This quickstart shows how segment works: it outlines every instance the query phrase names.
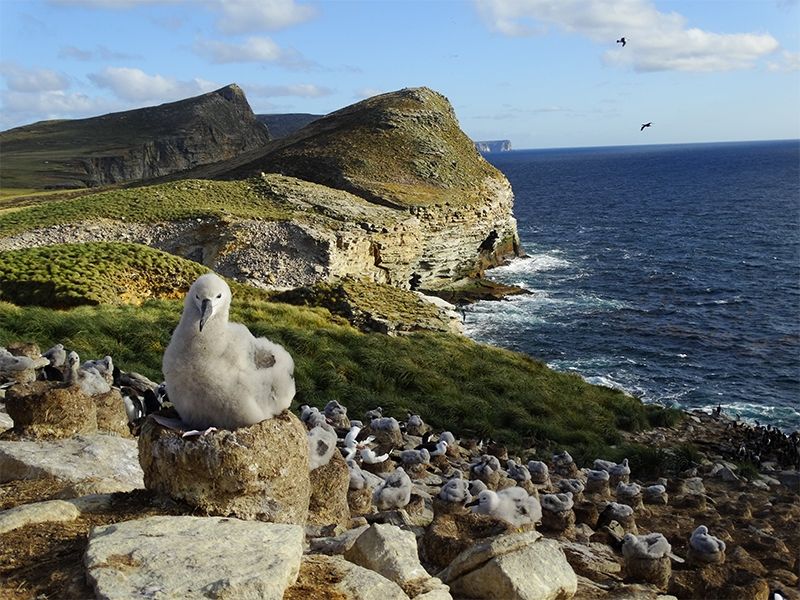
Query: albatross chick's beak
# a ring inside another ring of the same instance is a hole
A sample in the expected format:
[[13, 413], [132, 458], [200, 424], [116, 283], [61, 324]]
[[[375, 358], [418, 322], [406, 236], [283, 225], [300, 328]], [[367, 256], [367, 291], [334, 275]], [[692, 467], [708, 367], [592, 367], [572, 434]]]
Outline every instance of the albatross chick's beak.
[[207, 298], [202, 300], [201, 307], [201, 316], [199, 322], [199, 331], [203, 332], [202, 331], [205, 324], [213, 315], [213, 305], [210, 299]]
[[480, 503], [477, 497], [471, 501], [464, 504], [465, 507], [470, 507], [478, 505]]

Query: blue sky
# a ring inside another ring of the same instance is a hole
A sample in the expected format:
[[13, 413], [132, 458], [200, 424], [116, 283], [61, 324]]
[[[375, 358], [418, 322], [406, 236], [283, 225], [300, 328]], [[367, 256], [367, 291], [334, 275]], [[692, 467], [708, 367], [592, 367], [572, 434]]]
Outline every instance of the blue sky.
[[[475, 140], [510, 139], [515, 148], [530, 148], [800, 138], [800, 2], [796, 0], [501, 0], [453, 1], [368, 0], [305, 2], [297, 0], [0, 0], [0, 130], [51, 118], [79, 118], [178, 100], [234, 83], [242, 86], [255, 113], [303, 112], [325, 114], [372, 95], [405, 87], [428, 86], [448, 96], [464, 131]], [[622, 35], [629, 41], [624, 49], [614, 41]], [[654, 125], [640, 133], [639, 125], [648, 120]]]

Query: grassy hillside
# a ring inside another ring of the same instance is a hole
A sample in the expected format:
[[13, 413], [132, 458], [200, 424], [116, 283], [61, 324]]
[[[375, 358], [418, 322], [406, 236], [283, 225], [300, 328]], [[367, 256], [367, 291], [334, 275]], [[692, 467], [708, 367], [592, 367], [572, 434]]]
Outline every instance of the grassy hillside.
[[[349, 407], [354, 417], [378, 405], [401, 417], [408, 411], [417, 412], [437, 427], [507, 440], [514, 443], [551, 442], [574, 448], [598, 448], [620, 441], [618, 428], [635, 429], [648, 425], [649, 408], [617, 391], [588, 384], [576, 375], [558, 373], [523, 355], [479, 344], [457, 335], [427, 333], [392, 338], [381, 334], [363, 334], [323, 308], [306, 308], [270, 301], [263, 291], [233, 283], [232, 319], [247, 324], [255, 335], [264, 335], [285, 345], [297, 361], [297, 404], [308, 403], [320, 406], [334, 399]], [[88, 358], [112, 355], [119, 366], [161, 380], [161, 358], [182, 310], [183, 291], [205, 267], [143, 246], [131, 244], [94, 243], [68, 245], [4, 252], [0, 257], [0, 345], [19, 340], [36, 341], [43, 349], [60, 342]], [[7, 301], [63, 306], [94, 304], [65, 310], [14, 304]]]
[[7, 236], [36, 228], [59, 224], [101, 219], [125, 220], [135, 222], [157, 222], [199, 217], [234, 217], [271, 220], [288, 219], [291, 215], [268, 189], [262, 181], [257, 179], [246, 181], [213, 181], [188, 179], [180, 181], [125, 189], [118, 189], [62, 200], [57, 200], [3, 211], [0, 203], [0, 236]]
[[[295, 406], [304, 403], [320, 406], [333, 399], [346, 405], [355, 419], [378, 404], [390, 414], [403, 416], [407, 410], [417, 412], [436, 427], [482, 436], [489, 435], [515, 444], [546, 443], [577, 449], [599, 449], [620, 442], [619, 428], [631, 430], [648, 425], [648, 407], [617, 391], [588, 384], [576, 375], [557, 373], [527, 356], [479, 344], [458, 336], [426, 333], [394, 338], [378, 334], [364, 334], [347, 325], [332, 324], [328, 311], [290, 306], [235, 294], [231, 319], [247, 324], [255, 335], [266, 336], [284, 345], [296, 360], [297, 392]], [[139, 371], [156, 380], [161, 380], [160, 361], [183, 306], [179, 300], [151, 300], [138, 307], [105, 305], [61, 311], [37, 307], [20, 307], [0, 302], [0, 345], [15, 340], [33, 340], [45, 348], [59, 341], [88, 359], [111, 354], [122, 369]]]
[[62, 308], [86, 304], [139, 304], [147, 298], [179, 298], [199, 275], [208, 271], [205, 266], [139, 244], [101, 243], [87, 244], [65, 244], [11, 251], [0, 252], [0, 299], [20, 305], [35, 305]]
[[263, 171], [280, 173], [350, 192], [376, 203], [401, 208], [448, 202], [456, 204], [484, 201], [486, 191], [483, 187], [487, 179], [504, 180], [502, 174], [480, 156], [473, 143], [460, 128], [453, 109], [446, 97], [427, 88], [409, 88], [372, 97], [322, 117], [290, 136], [265, 146], [263, 154], [250, 162], [220, 175], [232, 178], [243, 178]]

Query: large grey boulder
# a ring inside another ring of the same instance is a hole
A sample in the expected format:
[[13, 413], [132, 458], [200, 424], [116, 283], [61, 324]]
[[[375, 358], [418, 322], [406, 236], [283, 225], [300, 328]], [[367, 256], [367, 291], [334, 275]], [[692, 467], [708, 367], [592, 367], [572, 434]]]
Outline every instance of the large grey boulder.
[[287, 410], [275, 417], [234, 431], [222, 430], [203, 436], [183, 438], [181, 432], [160, 425], [151, 418], [144, 423], [139, 439], [139, 459], [144, 472], [144, 483], [147, 488], [186, 502], [208, 514], [302, 525], [306, 523], [311, 489], [308, 464], [308, 446], [306, 429], [297, 417]]
[[401, 529], [395, 525], [385, 524], [373, 524], [359, 536], [352, 547], [344, 553], [344, 558], [356, 564], [377, 572], [399, 585], [405, 590], [414, 587], [422, 581], [429, 580], [430, 576], [421, 565], [418, 556], [416, 538], [412, 532]]
[[0, 441], [0, 483], [22, 479], [35, 479], [51, 477], [64, 482], [62, 497], [77, 496], [95, 493], [125, 492], [144, 487], [143, 474], [138, 462], [136, 441], [113, 436], [96, 434], [52, 441]]
[[147, 598], [193, 598], [282, 599], [285, 591], [297, 578], [303, 554], [303, 530], [301, 526], [252, 522], [220, 517], [159, 516], [98, 527], [91, 531], [84, 559], [88, 579], [98, 598], [110, 599]]
[[543, 538], [536, 531], [502, 536], [480, 544], [464, 552], [446, 569], [438, 575], [450, 588], [453, 595], [479, 599], [530, 600], [559, 600], [572, 598], [577, 590], [577, 576], [567, 561], [557, 541]]

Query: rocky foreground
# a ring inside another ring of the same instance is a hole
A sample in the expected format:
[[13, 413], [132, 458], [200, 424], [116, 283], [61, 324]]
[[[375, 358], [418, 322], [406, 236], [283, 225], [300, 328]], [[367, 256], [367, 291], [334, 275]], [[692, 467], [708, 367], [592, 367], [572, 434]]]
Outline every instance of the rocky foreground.
[[[532, 448], [523, 457], [509, 456], [503, 445], [434, 434], [418, 418], [396, 419], [365, 414], [362, 431], [335, 402], [325, 412], [306, 408], [300, 418], [288, 412], [248, 428], [187, 437], [149, 416], [137, 424], [138, 440], [119, 425], [125, 410], [106, 396], [85, 398], [73, 387], [44, 382], [10, 385], [0, 420], [0, 524], [0, 596], [11, 598], [249, 597], [270, 598], [416, 598], [420, 600], [455, 598], [767, 598], [778, 589], [784, 598], [797, 599], [800, 570], [800, 474], [763, 454], [760, 473], [744, 472], [727, 459], [748, 448], [755, 429], [720, 416], [691, 412], [676, 426], [636, 434], [637, 441], [669, 450], [690, 442], [699, 449], [691, 465], [658, 481], [629, 472], [626, 462], [576, 465], [565, 452], [546, 456]], [[505, 512], [468, 503], [482, 489], [520, 492], [533, 510]], [[707, 555], [690, 546], [690, 536], [703, 524], [725, 547]], [[447, 440], [426, 454], [403, 452]], [[655, 539], [655, 546], [637, 554], [636, 544]], [[57, 395], [42, 395], [50, 386], [59, 390]]]

